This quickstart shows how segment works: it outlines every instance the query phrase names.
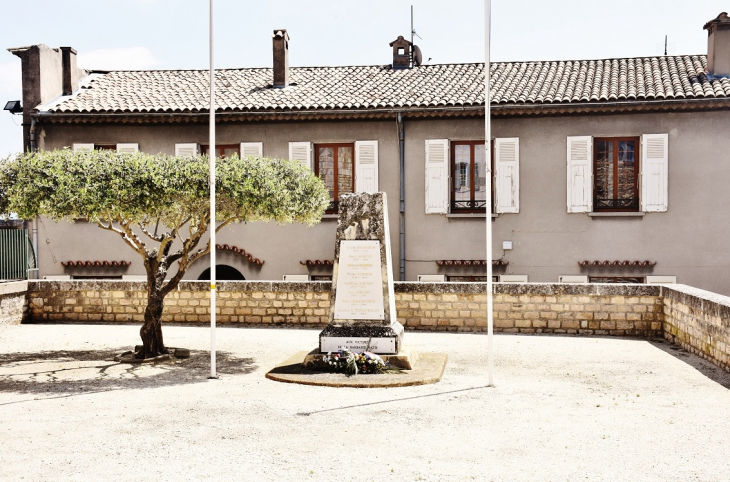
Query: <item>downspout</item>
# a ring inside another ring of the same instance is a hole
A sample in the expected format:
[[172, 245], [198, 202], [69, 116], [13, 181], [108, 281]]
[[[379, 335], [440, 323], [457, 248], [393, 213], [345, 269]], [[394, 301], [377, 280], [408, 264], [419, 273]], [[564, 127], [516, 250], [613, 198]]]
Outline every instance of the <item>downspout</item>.
[[[35, 217], [32, 223], [32, 245], [34, 252], [36, 267], [34, 280], [40, 278], [38, 269], [39, 265], [38, 260], [38, 217]], [[36, 138], [37, 122], [35, 117], [31, 117], [31, 123], [29, 135], [30, 152], [36, 152]]]
[[405, 281], [405, 262], [406, 258], [405, 253], [405, 148], [404, 141], [405, 141], [403, 120], [401, 112], [397, 112], [397, 124], [399, 140], [400, 164], [400, 205], [399, 209], [400, 215], [400, 251], [400, 281]]

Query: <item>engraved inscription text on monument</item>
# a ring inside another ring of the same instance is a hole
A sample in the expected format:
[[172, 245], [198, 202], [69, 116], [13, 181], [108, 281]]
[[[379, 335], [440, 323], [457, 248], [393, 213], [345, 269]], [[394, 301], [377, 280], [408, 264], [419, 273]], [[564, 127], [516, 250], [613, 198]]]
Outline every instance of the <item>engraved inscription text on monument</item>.
[[380, 242], [376, 240], [342, 240], [340, 245], [339, 270], [337, 281], [334, 311], [334, 319], [350, 320], [384, 320], [384, 304]]

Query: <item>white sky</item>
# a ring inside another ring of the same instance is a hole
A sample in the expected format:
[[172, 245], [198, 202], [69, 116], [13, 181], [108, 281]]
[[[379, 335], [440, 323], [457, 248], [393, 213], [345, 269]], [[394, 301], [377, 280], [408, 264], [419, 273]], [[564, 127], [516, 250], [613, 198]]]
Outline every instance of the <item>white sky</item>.
[[[477, 62], [484, 60], [484, 0], [216, 0], [216, 67], [271, 67], [271, 32], [278, 28], [286, 28], [290, 35], [290, 66], [390, 64], [392, 59], [388, 43], [400, 35], [409, 38], [411, 4], [415, 8], [415, 29], [423, 39], [415, 39], [429, 63]], [[662, 55], [665, 35], [669, 36], [669, 54], [706, 54], [707, 33], [702, 28], [705, 22], [730, 9], [730, 0], [492, 0], [492, 61], [589, 59]], [[79, 67], [102, 69], [205, 69], [208, 65], [208, 0], [34, 0], [32, 4], [15, 0], [0, 0], [5, 21], [0, 33], [0, 47], [5, 48], [44, 43], [51, 47], [72, 46], [79, 52]], [[3, 50], [0, 54], [0, 103], [21, 98], [20, 60]], [[0, 111], [0, 158], [22, 149], [21, 117]]]

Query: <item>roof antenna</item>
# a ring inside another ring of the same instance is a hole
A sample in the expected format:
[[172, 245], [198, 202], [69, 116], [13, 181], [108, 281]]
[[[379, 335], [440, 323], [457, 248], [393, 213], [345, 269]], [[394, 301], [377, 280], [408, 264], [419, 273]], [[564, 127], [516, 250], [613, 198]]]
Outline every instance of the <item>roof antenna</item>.
[[420, 57], [422, 57], [418, 48], [413, 45], [414, 35], [420, 39], [423, 40], [417, 33], [414, 27], [414, 23], [413, 6], [412, 4], [410, 9], [411, 17], [411, 35], [410, 42], [411, 40], [410, 59], [410, 63], [411, 69], [414, 65], [420, 65], [422, 61]]
[[666, 57], [668, 53], [667, 52], [667, 40], [668, 36], [666, 34], [665, 37], [665, 41], [664, 54]]

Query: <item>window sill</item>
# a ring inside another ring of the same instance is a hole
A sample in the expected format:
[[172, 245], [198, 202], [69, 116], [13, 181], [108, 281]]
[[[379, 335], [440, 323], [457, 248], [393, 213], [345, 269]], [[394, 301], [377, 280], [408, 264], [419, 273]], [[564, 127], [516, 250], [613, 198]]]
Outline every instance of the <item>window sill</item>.
[[[445, 215], [448, 218], [486, 218], [486, 213], [450, 213]], [[491, 216], [492, 218], [496, 218], [500, 215], [496, 213], [492, 213]]]
[[642, 212], [589, 212], [587, 216], [594, 217], [644, 217], [646, 213]]

